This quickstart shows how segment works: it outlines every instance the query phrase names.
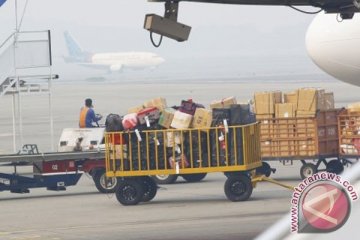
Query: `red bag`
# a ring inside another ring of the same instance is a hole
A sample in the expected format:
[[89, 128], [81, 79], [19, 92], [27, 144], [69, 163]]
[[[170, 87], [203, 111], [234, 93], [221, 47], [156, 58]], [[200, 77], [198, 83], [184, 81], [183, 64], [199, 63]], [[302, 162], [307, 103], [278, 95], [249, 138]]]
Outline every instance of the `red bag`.
[[126, 144], [125, 137], [124, 139], [124, 135], [123, 133], [122, 137], [120, 133], [112, 133], [110, 134], [109, 132], [108, 138], [108, 142], [114, 145], [121, 145]]
[[137, 114], [136, 113], [133, 113], [125, 115], [122, 121], [123, 126], [125, 130], [127, 130], [135, 128], [138, 124]]
[[139, 113], [138, 111], [137, 117], [139, 121], [140, 124], [144, 124], [148, 125], [157, 121], [160, 117], [160, 110], [155, 107], [151, 107], [143, 109]]

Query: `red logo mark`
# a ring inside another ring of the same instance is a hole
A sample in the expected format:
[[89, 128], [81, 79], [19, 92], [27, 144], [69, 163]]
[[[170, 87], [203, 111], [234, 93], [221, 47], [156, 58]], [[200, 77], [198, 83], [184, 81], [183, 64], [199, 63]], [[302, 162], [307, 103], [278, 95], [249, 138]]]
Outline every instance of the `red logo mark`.
[[324, 184], [319, 184], [311, 188], [305, 195], [303, 199], [302, 205], [302, 209], [304, 217], [308, 224], [314, 228], [314, 230], [329, 232], [337, 230], [339, 228], [346, 222], [350, 212], [350, 204], [349, 199], [345, 192], [341, 189], [334, 185], [326, 183], [322, 183]]

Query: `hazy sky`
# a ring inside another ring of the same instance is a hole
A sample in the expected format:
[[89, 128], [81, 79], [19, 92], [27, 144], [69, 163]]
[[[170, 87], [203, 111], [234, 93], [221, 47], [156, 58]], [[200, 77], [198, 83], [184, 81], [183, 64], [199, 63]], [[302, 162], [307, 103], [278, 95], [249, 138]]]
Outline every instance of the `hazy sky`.
[[[28, 0], [28, 8], [25, 16], [26, 20], [45, 21], [43, 24], [50, 24], [54, 22], [62, 22], [71, 24], [105, 26], [141, 27], [142, 25], [145, 13], [154, 12], [163, 14], [164, 9], [163, 4], [148, 2], [145, 0], [107, 0], [103, 1], [95, 0]], [[254, 26], [260, 26], [265, 29], [271, 27], [271, 25], [295, 25], [299, 23], [307, 24], [312, 16], [299, 13], [287, 7], [276, 7], [250, 6], [196, 3], [180, 2], [180, 20], [195, 26], [231, 25], [248, 24]], [[14, 15], [14, 0], [8, 0], [0, 10], [0, 22], [2, 23]], [[18, 0], [19, 10], [27, 0]]]
[[[303, 65], [307, 68], [317, 69], [307, 57], [304, 44], [306, 30], [314, 16], [300, 13], [286, 7], [276, 6], [268, 7], [180, 2], [179, 21], [192, 26], [192, 31], [188, 42], [178, 43], [172, 40], [164, 39], [163, 44], [158, 50], [151, 45], [149, 38], [149, 33], [143, 29], [144, 16], [148, 13], [155, 13], [162, 15], [164, 11], [163, 3], [148, 2], [144, 0], [29, 0], [21, 30], [36, 30], [51, 29], [53, 43], [52, 47], [55, 56], [62, 56], [67, 54], [63, 38], [63, 31], [69, 30], [82, 46], [86, 50], [97, 52], [120, 51], [153, 51], [163, 56], [167, 59], [176, 58], [187, 58], [190, 65], [199, 64], [199, 61], [192, 63], [194, 57], [200, 57], [208, 59], [222, 57], [222, 63], [227, 66], [227, 61], [233, 65], [238, 60], [238, 71], [246, 70], [252, 72], [262, 71], [261, 65], [268, 69], [280, 69], [284, 63], [290, 72], [298, 71], [298, 65]], [[6, 38], [15, 28], [14, 7], [15, 0], [8, 0], [0, 9], [0, 41]], [[256, 68], [248, 70], [248, 65], [241, 67], [245, 56], [259, 58], [259, 64], [252, 64]], [[19, 20], [26, 0], [18, 0]], [[294, 68], [288, 64], [289, 57], [295, 58]], [[273, 57], [277, 60], [275, 68], [270, 64], [274, 64]], [[286, 56], [282, 60], [281, 56]], [[231, 59], [227, 60], [230, 55]]]

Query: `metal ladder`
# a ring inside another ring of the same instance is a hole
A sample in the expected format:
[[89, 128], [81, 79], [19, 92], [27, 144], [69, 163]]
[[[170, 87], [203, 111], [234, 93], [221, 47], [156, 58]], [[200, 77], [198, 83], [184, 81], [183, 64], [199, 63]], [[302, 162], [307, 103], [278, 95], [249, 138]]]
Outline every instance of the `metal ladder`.
[[8, 76], [14, 75], [15, 69], [14, 52], [15, 54], [14, 47], [15, 37], [15, 33], [12, 33], [0, 46], [0, 97], [4, 96], [16, 83], [17, 80], [15, 78], [11, 78]]

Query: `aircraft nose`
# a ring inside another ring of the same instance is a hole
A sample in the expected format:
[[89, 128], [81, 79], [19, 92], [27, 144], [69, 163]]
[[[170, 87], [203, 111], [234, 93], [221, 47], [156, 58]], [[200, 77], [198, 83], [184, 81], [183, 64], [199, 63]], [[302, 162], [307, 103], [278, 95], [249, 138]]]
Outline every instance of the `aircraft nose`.
[[354, 47], [356, 36], [359, 36], [360, 31], [351, 29], [351, 22], [344, 21], [340, 23], [333, 16], [321, 13], [313, 20], [308, 29], [306, 36], [306, 46], [308, 54], [315, 64], [325, 72], [342, 81], [356, 85], [359, 85], [360, 61], [360, 52], [359, 48]]

